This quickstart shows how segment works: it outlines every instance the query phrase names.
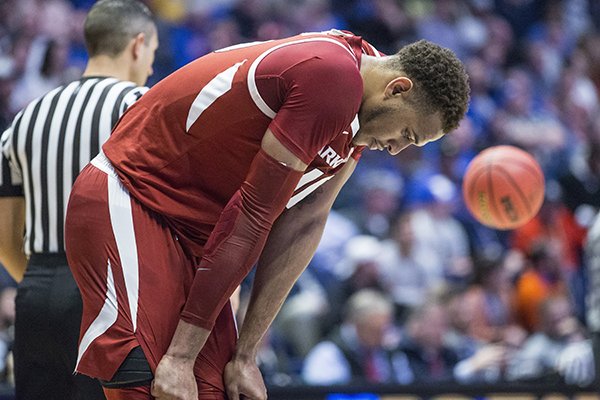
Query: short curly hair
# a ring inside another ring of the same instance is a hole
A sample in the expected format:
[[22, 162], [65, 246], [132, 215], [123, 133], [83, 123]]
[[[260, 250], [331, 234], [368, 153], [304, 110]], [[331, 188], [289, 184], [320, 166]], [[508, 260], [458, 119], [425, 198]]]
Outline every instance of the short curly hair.
[[412, 80], [418, 94], [416, 98], [417, 106], [427, 113], [432, 114], [438, 112], [442, 114], [443, 131], [447, 133], [457, 128], [467, 110], [470, 96], [469, 80], [463, 64], [452, 51], [426, 40], [421, 40], [403, 47], [386, 62], [385, 66], [395, 71], [401, 71]]

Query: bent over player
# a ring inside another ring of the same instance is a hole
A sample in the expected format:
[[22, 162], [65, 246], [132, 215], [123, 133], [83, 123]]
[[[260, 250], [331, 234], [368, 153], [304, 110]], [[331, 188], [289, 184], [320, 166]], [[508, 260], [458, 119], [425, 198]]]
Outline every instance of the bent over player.
[[[314, 254], [332, 203], [365, 147], [397, 154], [409, 145], [423, 146], [457, 127], [467, 108], [469, 88], [463, 65], [450, 51], [423, 40], [407, 46], [392, 56], [383, 56], [359, 37], [338, 31], [305, 34], [280, 40], [240, 45], [213, 52], [185, 66], [156, 85], [123, 116], [100, 155], [80, 174], [70, 198], [66, 226], [67, 255], [84, 302], [77, 372], [101, 379], [108, 399], [216, 399], [266, 399], [266, 389], [254, 360], [258, 344], [291, 288]], [[228, 298], [258, 260], [258, 264], [247, 316], [238, 334]]]

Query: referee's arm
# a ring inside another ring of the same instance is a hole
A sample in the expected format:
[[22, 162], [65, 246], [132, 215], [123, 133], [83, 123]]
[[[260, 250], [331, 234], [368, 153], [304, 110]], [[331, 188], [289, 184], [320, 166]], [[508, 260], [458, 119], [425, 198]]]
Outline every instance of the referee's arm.
[[[27, 260], [24, 250], [25, 204], [21, 183], [14, 177], [18, 176], [15, 171], [11, 171], [11, 166], [2, 151], [0, 151], [0, 262], [12, 277], [18, 282], [22, 280], [26, 266]], [[8, 134], [3, 135], [3, 144], [6, 145], [7, 138]]]
[[27, 259], [23, 250], [23, 237], [25, 214], [25, 202], [23, 197], [0, 197], [0, 262], [5, 268], [12, 278], [19, 282], [22, 280], [26, 266]]

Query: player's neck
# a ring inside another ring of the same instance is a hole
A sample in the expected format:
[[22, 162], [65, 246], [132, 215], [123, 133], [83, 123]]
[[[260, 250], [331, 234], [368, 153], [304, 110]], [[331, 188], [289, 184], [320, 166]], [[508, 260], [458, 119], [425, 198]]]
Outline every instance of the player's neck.
[[85, 70], [82, 77], [97, 76], [112, 77], [126, 81], [131, 80], [130, 75], [130, 64], [122, 57], [111, 58], [111, 57], [104, 55], [99, 55], [89, 59]]
[[360, 71], [363, 82], [364, 91], [363, 94], [363, 98], [379, 93], [383, 88], [380, 86], [387, 84], [388, 80], [387, 72], [381, 67], [382, 59], [367, 55], [363, 55], [361, 59], [361, 64]]
[[361, 58], [360, 72], [364, 79], [365, 75], [366, 75], [376, 67], [377, 63], [377, 59], [374, 57], [364, 54], [363, 54]]

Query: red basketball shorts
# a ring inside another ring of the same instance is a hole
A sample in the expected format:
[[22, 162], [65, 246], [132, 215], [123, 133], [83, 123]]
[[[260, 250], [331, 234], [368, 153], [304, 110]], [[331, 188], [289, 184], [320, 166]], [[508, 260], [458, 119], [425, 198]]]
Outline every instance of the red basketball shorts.
[[[153, 372], [167, 349], [176, 327], [196, 270], [194, 263], [184, 254], [177, 238], [171, 231], [163, 218], [130, 197], [109, 162], [102, 154], [82, 171], [73, 188], [66, 218], [65, 233], [68, 261], [83, 298], [83, 310], [76, 372], [107, 381], [111, 379], [129, 352], [140, 344]], [[238, 332], [229, 302], [221, 312], [212, 333], [197, 360], [195, 370], [200, 392], [206, 394], [224, 392], [222, 376], [225, 365], [232, 357]]]

